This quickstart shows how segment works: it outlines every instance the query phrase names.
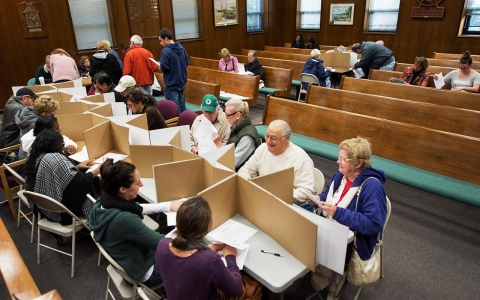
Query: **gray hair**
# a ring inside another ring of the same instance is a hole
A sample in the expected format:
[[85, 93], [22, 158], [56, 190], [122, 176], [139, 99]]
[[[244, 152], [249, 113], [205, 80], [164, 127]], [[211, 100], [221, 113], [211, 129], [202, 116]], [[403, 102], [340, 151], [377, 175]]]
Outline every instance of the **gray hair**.
[[45, 62], [49, 61], [50, 59], [50, 55], [47, 55], [45, 58]]
[[320, 50], [316, 49], [313, 49], [310, 54], [312, 58], [316, 58], [316, 57], [321, 55], [321, 54]]
[[[290, 136], [291, 134], [291, 128], [289, 124], [286, 121], [278, 119], [270, 122], [269, 127], [271, 126], [273, 127], [277, 127], [281, 128], [282, 132], [282, 136]], [[317, 48], [316, 50], [318, 50]]]
[[252, 53], [254, 57], [257, 57], [257, 55], [256, 51], [253, 50], [249, 50], [248, 53]]
[[249, 108], [248, 103], [240, 99], [232, 99], [227, 102], [226, 101], [226, 106], [227, 106], [231, 107], [233, 111], [238, 112], [240, 112], [244, 118], [248, 114], [249, 110]]
[[130, 40], [132, 42], [135, 44], [137, 44], [142, 45], [143, 43], [143, 39], [138, 35], [133, 35]]

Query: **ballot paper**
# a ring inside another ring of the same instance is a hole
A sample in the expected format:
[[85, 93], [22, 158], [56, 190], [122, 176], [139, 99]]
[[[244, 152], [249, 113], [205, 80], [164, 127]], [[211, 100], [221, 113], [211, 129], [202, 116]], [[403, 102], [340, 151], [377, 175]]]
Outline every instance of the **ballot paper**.
[[445, 83], [442, 72], [438, 74], [437, 75], [437, 79], [434, 79], [435, 88], [437, 89], [441, 89], [445, 84]]
[[355, 78], [359, 78], [364, 77], [365, 74], [364, 73], [362, 68], [357, 68], [352, 70], [355, 76]]
[[213, 230], [207, 235], [210, 240], [217, 241], [233, 246], [242, 244], [257, 232], [257, 230], [233, 220], [230, 219], [225, 222]]
[[89, 159], [87, 150], [87, 146], [84, 146], [82, 150], [76, 153], [69, 156], [70, 159], [78, 162], [82, 162]]
[[254, 75], [253, 73], [249, 71], [245, 71], [245, 69], [244, 64], [239, 63], [238, 66], [238, 70], [240, 71], [236, 74], [245, 75]]
[[202, 154], [211, 150], [217, 148], [215, 144], [212, 139], [212, 134], [213, 132], [218, 133], [218, 131], [209, 120], [205, 117], [203, 117], [199, 126], [195, 133], [194, 137], [197, 139], [198, 143], [198, 154]]
[[154, 59], [153, 58], [149, 58], [150, 60], [159, 66], [160, 66], [160, 63]]

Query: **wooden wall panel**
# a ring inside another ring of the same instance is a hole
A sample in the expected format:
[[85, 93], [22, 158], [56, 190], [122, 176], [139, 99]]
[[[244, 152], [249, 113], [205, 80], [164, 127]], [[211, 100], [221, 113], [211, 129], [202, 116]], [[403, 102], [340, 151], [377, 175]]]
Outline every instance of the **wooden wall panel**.
[[[378, 34], [362, 34], [366, 1], [362, 0], [322, 0], [322, 7], [321, 32], [301, 31], [305, 39], [309, 36], [313, 36], [319, 44], [330, 45], [350, 45], [356, 42], [384, 40], [386, 46], [392, 50], [397, 61], [402, 62], [413, 62], [415, 56], [424, 56], [431, 59], [433, 52], [460, 53], [469, 50], [474, 54], [480, 54], [480, 38], [457, 37], [458, 30], [464, 1], [458, 0], [450, 0], [444, 1], [439, 5], [445, 8], [444, 18], [440, 19], [427, 19], [411, 18], [412, 7], [418, 7], [418, 2], [414, 0], [401, 0], [399, 17], [396, 35]], [[329, 25], [330, 3], [355, 3], [354, 26]], [[280, 46], [284, 43], [292, 41], [296, 32], [296, 0], [285, 0], [283, 10], [291, 13], [283, 13], [284, 40], [275, 46]]]

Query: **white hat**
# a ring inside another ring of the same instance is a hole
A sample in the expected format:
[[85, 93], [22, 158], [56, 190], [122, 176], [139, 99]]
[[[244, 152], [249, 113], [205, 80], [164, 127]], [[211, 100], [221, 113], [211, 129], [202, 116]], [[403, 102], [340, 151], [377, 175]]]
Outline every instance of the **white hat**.
[[122, 93], [124, 90], [128, 88], [134, 87], [136, 86], [136, 82], [134, 78], [133, 77], [129, 75], [126, 75], [120, 78], [118, 85], [115, 87], [115, 91]]

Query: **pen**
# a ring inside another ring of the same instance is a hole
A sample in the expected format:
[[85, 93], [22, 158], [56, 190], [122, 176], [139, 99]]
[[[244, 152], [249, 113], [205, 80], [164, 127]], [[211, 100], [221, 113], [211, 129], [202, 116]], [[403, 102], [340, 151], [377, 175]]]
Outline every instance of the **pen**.
[[284, 257], [278, 253], [268, 252], [270, 251], [261, 250], [262, 253], [269, 254], [280, 257]]

